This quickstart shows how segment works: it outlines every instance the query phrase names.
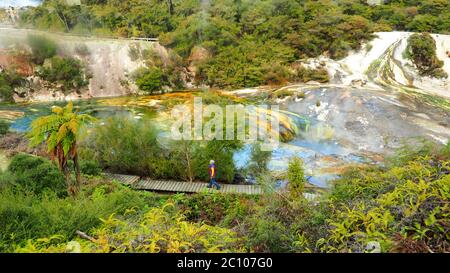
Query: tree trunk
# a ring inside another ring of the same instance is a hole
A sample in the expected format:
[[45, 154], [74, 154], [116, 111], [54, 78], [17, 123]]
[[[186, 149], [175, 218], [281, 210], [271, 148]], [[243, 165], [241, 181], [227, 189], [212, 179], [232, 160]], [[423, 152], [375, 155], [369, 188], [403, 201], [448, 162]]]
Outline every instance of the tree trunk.
[[76, 152], [74, 156], [73, 155], [74, 168], [76, 176], [76, 191], [78, 192], [80, 190], [81, 186], [81, 174], [79, 164], [78, 154]]
[[185, 153], [187, 164], [187, 170], [188, 174], [189, 182], [193, 182], [193, 174], [191, 164], [191, 159], [189, 155], [188, 151], [186, 151], [186, 155]]
[[63, 165], [65, 166], [62, 166], [62, 170], [66, 184], [67, 188], [67, 193], [68, 191], [69, 196], [73, 196], [75, 194], [73, 186], [70, 180], [70, 171], [67, 165]]
[[174, 11], [174, 6], [172, 0], [167, 0], [168, 9], [169, 15], [173, 15]]

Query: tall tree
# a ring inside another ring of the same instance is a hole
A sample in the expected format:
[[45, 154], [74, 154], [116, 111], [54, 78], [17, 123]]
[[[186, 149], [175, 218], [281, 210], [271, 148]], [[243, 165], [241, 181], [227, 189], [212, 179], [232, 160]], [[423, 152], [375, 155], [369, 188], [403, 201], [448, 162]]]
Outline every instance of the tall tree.
[[[80, 188], [81, 182], [80, 171], [77, 150], [77, 135], [80, 127], [84, 124], [95, 121], [95, 118], [86, 114], [80, 114], [72, 108], [74, 103], [70, 102], [63, 108], [55, 106], [52, 109], [52, 114], [34, 120], [31, 125], [31, 130], [28, 134], [31, 146], [36, 146], [44, 142], [47, 144], [48, 152], [54, 161], [55, 157], [58, 161], [59, 170], [63, 173], [66, 181], [68, 193], [74, 196]], [[71, 183], [70, 172], [68, 165], [69, 160], [73, 160], [76, 177], [76, 184]]]

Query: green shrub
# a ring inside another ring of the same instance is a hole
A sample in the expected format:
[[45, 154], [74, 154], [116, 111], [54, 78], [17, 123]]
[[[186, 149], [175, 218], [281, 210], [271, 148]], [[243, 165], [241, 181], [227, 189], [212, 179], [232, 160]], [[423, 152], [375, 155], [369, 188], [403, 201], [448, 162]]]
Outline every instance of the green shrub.
[[18, 87], [24, 84], [25, 80], [18, 74], [14, 71], [10, 70], [4, 70], [0, 72], [0, 98], [5, 101], [13, 101], [14, 88]]
[[295, 95], [295, 91], [288, 89], [281, 89], [283, 90], [278, 90], [270, 94], [270, 98], [283, 98], [288, 96], [292, 96]]
[[152, 93], [156, 91], [161, 91], [161, 88], [166, 84], [164, 75], [161, 69], [157, 68], [153, 68], [151, 69], [147, 69], [139, 70], [134, 76], [136, 84], [139, 88], [139, 89], [148, 93]]
[[303, 193], [305, 182], [306, 184], [305, 176], [304, 178], [303, 161], [298, 157], [294, 157], [289, 160], [289, 161], [287, 173], [287, 177], [289, 184], [288, 183], [290, 194], [294, 200], [295, 199], [301, 197]]
[[444, 70], [442, 69], [443, 65], [443, 61], [439, 60], [436, 54], [436, 42], [430, 34], [426, 33], [418, 34], [417, 33], [411, 35], [408, 39], [408, 44], [405, 52], [407, 57], [412, 61], [419, 71], [421, 75], [429, 76], [439, 78], [445, 78], [448, 76]]
[[51, 58], [56, 55], [57, 50], [57, 46], [55, 42], [44, 36], [30, 35], [27, 38], [29, 46], [30, 46], [32, 51], [33, 57], [33, 61], [37, 64], [43, 64], [46, 59]]
[[28, 190], [38, 194], [48, 190], [55, 192], [58, 196], [63, 196], [67, 193], [64, 178], [55, 165], [46, 159], [39, 157], [26, 154], [17, 154], [12, 158], [8, 168], [8, 171], [14, 175], [15, 179], [15, 184], [21, 189]]
[[83, 161], [80, 163], [80, 167], [81, 173], [88, 175], [97, 176], [101, 174], [102, 172], [102, 170], [100, 166], [96, 161], [90, 160], [85, 160], [87, 161]]
[[450, 139], [445, 146], [441, 149], [440, 154], [441, 156], [445, 158], [450, 159]]
[[316, 81], [322, 83], [330, 82], [329, 81], [329, 76], [327, 70], [324, 68], [312, 69], [301, 67], [296, 71], [296, 74], [294, 78], [294, 79], [305, 83], [311, 81]]
[[[306, 232], [314, 234], [316, 230], [312, 231], [311, 224], [314, 210], [310, 209], [308, 203], [303, 200], [296, 200], [292, 201], [280, 194], [267, 194], [259, 199], [258, 203], [252, 206], [251, 211], [244, 219], [242, 224], [245, 228], [244, 235], [247, 239], [247, 247], [253, 251], [260, 252], [291, 252], [294, 248], [295, 241], [298, 239], [298, 234]], [[310, 244], [302, 246], [306, 249]]]
[[112, 214], [125, 215], [130, 209], [145, 212], [148, 208], [159, 204], [160, 200], [156, 195], [145, 192], [138, 192], [116, 184], [97, 185], [89, 194], [84, 190], [75, 198], [71, 197], [59, 198], [50, 194], [40, 196], [29, 193], [6, 191], [0, 192], [0, 252], [11, 252], [18, 246], [24, 246], [27, 240], [44, 237], [49, 237], [56, 234], [61, 235], [66, 241], [77, 237], [75, 230], [88, 232], [102, 224], [101, 218], [106, 219]]
[[283, 66], [293, 60], [294, 56], [293, 50], [278, 41], [274, 40], [260, 41], [251, 37], [246, 37], [240, 41], [238, 45], [229, 46], [222, 48], [215, 58], [200, 66], [199, 70], [198, 77], [202, 79], [202, 83], [223, 88], [251, 87], [267, 83], [271, 83], [278, 84], [286, 81], [288, 77], [286, 68]]
[[58, 83], [63, 85], [65, 91], [69, 90], [78, 89], [88, 84], [84, 70], [83, 66], [80, 61], [72, 58], [64, 58], [56, 56], [51, 58], [49, 62], [45, 64], [42, 68], [38, 73], [43, 79], [54, 83]]
[[[80, 144], [81, 148], [80, 152], [83, 160], [93, 160], [99, 163], [104, 169], [108, 169], [113, 172], [143, 175], [148, 175], [152, 174], [154, 170], [149, 166], [150, 162], [157, 162], [156, 158], [160, 157], [161, 150], [157, 141], [157, 130], [151, 123], [144, 121], [140, 121], [124, 117], [112, 117], [105, 120], [104, 124], [95, 126], [87, 136]], [[88, 152], [88, 157], [85, 156]]]
[[0, 120], [0, 136], [5, 135], [9, 130], [10, 124], [9, 122], [4, 120]]
[[270, 85], [281, 85], [286, 83], [291, 77], [290, 72], [287, 67], [282, 65], [277, 64], [275, 65], [270, 65], [266, 67], [264, 67], [265, 72], [262, 78], [262, 83]]
[[[443, 204], [448, 203], [450, 188], [450, 178], [448, 161], [436, 159], [429, 155], [420, 155], [399, 166], [395, 166], [388, 168], [366, 168], [353, 171], [337, 182], [331, 196], [334, 212], [327, 221], [331, 227], [326, 238], [322, 239], [318, 245], [322, 251], [337, 252], [358, 252], [365, 251], [365, 247], [370, 240], [380, 242], [383, 252], [427, 252], [431, 251], [442, 252], [449, 248], [444, 242], [449, 239], [445, 232], [445, 218], [449, 211], [449, 207]], [[354, 236], [355, 232], [360, 235]]]
[[252, 145], [250, 163], [248, 167], [250, 172], [254, 174], [255, 175], [266, 172], [268, 170], [268, 166], [267, 166], [271, 158], [272, 152], [273, 151], [265, 151], [261, 149], [261, 143], [258, 142]]
[[258, 219], [254, 218], [253, 217], [254, 223], [251, 227], [249, 237], [248, 239], [251, 246], [255, 251], [260, 252], [282, 253], [287, 251], [286, 245], [290, 244], [286, 240], [286, 236], [289, 228], [282, 223], [276, 219], [273, 219], [266, 217]]
[[[233, 231], [223, 228], [211, 226], [200, 223], [193, 223], [186, 221], [182, 213], [172, 210], [173, 204], [169, 203], [161, 208], [153, 208], [148, 212], [140, 216], [131, 217], [125, 220], [117, 218], [113, 215], [103, 221], [103, 225], [91, 232], [99, 240], [95, 243], [89, 242], [83, 242], [83, 251], [89, 252], [112, 253], [123, 253], [127, 252], [142, 253], [192, 253], [215, 252], [240, 252], [238, 245], [239, 239]], [[27, 252], [32, 251], [47, 252], [49, 247], [53, 252], [65, 252], [66, 244], [53, 245], [59, 241], [55, 240], [46, 246], [40, 242], [53, 241], [48, 239], [31, 241], [25, 247], [17, 249], [18, 252]]]
[[187, 220], [197, 222], [204, 222], [210, 225], [221, 225], [222, 223], [226, 226], [231, 227], [236, 223], [242, 220], [250, 213], [246, 210], [252, 206], [249, 205], [252, 201], [257, 200], [258, 196], [246, 196], [234, 194], [223, 194], [219, 192], [214, 192], [212, 193], [200, 193], [192, 195], [183, 195], [179, 198], [174, 198], [181, 210], [186, 212]]

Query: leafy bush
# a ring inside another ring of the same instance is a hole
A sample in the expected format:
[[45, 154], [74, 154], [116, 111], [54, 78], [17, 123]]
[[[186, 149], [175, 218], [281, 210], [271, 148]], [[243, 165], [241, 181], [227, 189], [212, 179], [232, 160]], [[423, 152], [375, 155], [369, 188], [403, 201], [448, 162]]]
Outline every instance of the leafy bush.
[[267, 171], [268, 167], [267, 166], [271, 158], [272, 152], [273, 151], [265, 151], [261, 149], [261, 144], [258, 142], [254, 144], [253, 143], [251, 151], [250, 164], [248, 167], [250, 172], [254, 174], [259, 174]]
[[93, 160], [99, 163], [103, 168], [120, 173], [130, 173], [142, 175], [150, 175], [153, 171], [149, 166], [150, 163], [156, 161], [161, 150], [157, 141], [157, 131], [151, 123], [147, 122], [134, 120], [124, 117], [112, 117], [105, 120], [104, 125], [96, 125], [93, 129], [80, 144], [81, 148], [80, 151], [82, 160]]
[[75, 53], [81, 56], [86, 57], [84, 56], [89, 56], [90, 54], [89, 48], [88, 48], [86, 44], [82, 43], [84, 44], [79, 44], [75, 46]]
[[267, 194], [261, 198], [257, 204], [252, 207], [250, 212], [244, 219], [241, 225], [245, 227], [243, 234], [247, 239], [246, 245], [250, 250], [258, 252], [281, 252], [306, 251], [310, 244], [295, 246], [300, 233], [307, 233], [309, 239], [313, 239], [309, 234], [314, 234], [318, 231], [311, 227], [311, 223], [314, 218], [314, 212], [317, 208], [311, 208], [309, 204], [302, 199], [294, 200], [290, 200], [283, 195], [277, 194]]
[[37, 64], [43, 64], [46, 59], [51, 58], [56, 55], [57, 50], [57, 46], [55, 42], [44, 36], [30, 35], [27, 38], [29, 46], [30, 46], [32, 51], [33, 57], [33, 61]]
[[0, 120], [0, 136], [5, 135], [9, 130], [10, 125], [9, 122], [4, 120]]
[[289, 184], [288, 183], [290, 193], [293, 198], [298, 198], [302, 196], [304, 188], [304, 185], [306, 182], [304, 175], [303, 165], [303, 161], [298, 157], [292, 157], [289, 162], [287, 173], [287, 177]]
[[17, 154], [12, 158], [8, 168], [8, 171], [14, 175], [15, 179], [15, 184], [21, 189], [28, 190], [38, 194], [48, 190], [54, 192], [59, 196], [63, 196], [67, 193], [64, 178], [55, 165], [46, 159], [39, 157], [26, 154]]
[[66, 240], [70, 240], [76, 237], [75, 230], [88, 232], [102, 224], [101, 218], [106, 219], [112, 214], [123, 215], [130, 209], [138, 209], [142, 212], [146, 211], [148, 206], [158, 205], [161, 199], [151, 193], [143, 192], [138, 192], [119, 185], [106, 183], [108, 184], [97, 184], [91, 191], [87, 188], [75, 198], [71, 197], [58, 198], [53, 195], [38, 196], [34, 194], [19, 192], [4, 191], [0, 192], [0, 252], [13, 251], [18, 246], [25, 246], [27, 240], [44, 237], [49, 237], [56, 234], [60, 235]]
[[87, 85], [88, 83], [83, 67], [80, 61], [72, 58], [63, 58], [56, 56], [52, 58], [46, 63], [38, 73], [43, 79], [50, 82], [62, 84], [65, 90], [71, 90], [75, 89], [77, 90], [82, 87]]
[[316, 81], [322, 83], [328, 82], [329, 80], [329, 76], [327, 70], [323, 68], [315, 69], [310, 69], [302, 67], [301, 67], [296, 71], [296, 75], [294, 77], [295, 80], [299, 80], [302, 82]]
[[165, 79], [163, 74], [161, 70], [158, 68], [153, 68], [151, 69], [143, 69], [138, 71], [134, 76], [136, 84], [139, 88], [139, 89], [148, 93], [152, 93], [156, 91], [161, 91], [161, 89], [165, 83]]
[[436, 54], [436, 42], [430, 34], [426, 33], [420, 34], [412, 34], [408, 39], [408, 44], [406, 50], [406, 54], [409, 59], [413, 62], [419, 71], [420, 75], [424, 75], [439, 78], [443, 78], [448, 76], [444, 70], [442, 69], [443, 65], [443, 61], [439, 60]]
[[100, 166], [96, 161], [90, 160], [85, 160], [87, 161], [83, 161], [80, 163], [80, 167], [81, 173], [88, 175], [97, 176], [101, 174], [102, 170]]
[[[161, 208], [153, 208], [149, 211], [140, 217], [123, 220], [117, 218], [112, 215], [108, 218], [104, 220], [102, 226], [93, 230], [92, 235], [96, 238], [94, 242], [83, 242], [83, 251], [89, 252], [120, 253], [128, 252], [159, 253], [184, 253], [223, 252], [240, 252], [238, 245], [239, 239], [233, 231], [218, 227], [210, 226], [200, 223], [193, 223], [186, 221], [183, 215], [179, 212], [173, 210], [173, 204], [168, 203]], [[26, 252], [30, 250], [41, 252], [46, 252], [49, 247], [56, 252], [64, 252], [66, 248], [66, 244], [61, 244], [55, 248], [52, 244], [43, 245], [37, 240], [31, 242], [24, 248], [17, 249], [18, 252]], [[41, 247], [36, 249], [36, 245]]]
[[256, 196], [246, 196], [234, 194], [222, 194], [219, 192], [208, 193], [206, 192], [193, 195], [181, 195], [183, 196], [173, 198], [182, 211], [184, 211], [188, 221], [203, 222], [210, 225], [220, 225], [231, 226], [240, 221], [249, 214], [248, 209], [252, 206], [248, 205], [259, 198]]
[[441, 161], [429, 156], [418, 156], [400, 166], [395, 166], [388, 169], [372, 168], [352, 172], [336, 183], [336, 188], [332, 190], [331, 200], [335, 211], [328, 221], [331, 228], [327, 237], [317, 242], [320, 250], [330, 252], [345, 252], [363, 252], [368, 242], [373, 241], [379, 242], [383, 251], [404, 252], [427, 252], [431, 251], [440, 252], [447, 251], [449, 247], [447, 243], [449, 239], [445, 231], [448, 226], [445, 219], [449, 212], [449, 207], [445, 204], [449, 201], [450, 170], [448, 161]]
[[199, 69], [199, 78], [207, 84], [223, 88], [256, 86], [267, 83], [277, 83], [286, 81], [287, 75], [283, 75], [283, 69], [276, 72], [282, 74], [275, 74], [272, 67], [276, 65], [281, 67], [293, 60], [294, 56], [293, 50], [277, 41], [271, 40], [263, 42], [247, 37], [237, 46], [229, 46], [222, 49], [215, 58], [204, 64]]
[[21, 86], [24, 82], [24, 79], [18, 74], [14, 71], [8, 70], [4, 70], [0, 72], [0, 98], [5, 101], [13, 101], [14, 88]]

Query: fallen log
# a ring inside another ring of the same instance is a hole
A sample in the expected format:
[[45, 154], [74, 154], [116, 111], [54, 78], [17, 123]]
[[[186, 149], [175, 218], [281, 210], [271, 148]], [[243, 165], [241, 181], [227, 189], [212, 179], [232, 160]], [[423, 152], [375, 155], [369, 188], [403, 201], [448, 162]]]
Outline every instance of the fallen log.
[[76, 233], [79, 236], [84, 239], [94, 242], [96, 242], [96, 239], [92, 237], [81, 231], [77, 230]]

